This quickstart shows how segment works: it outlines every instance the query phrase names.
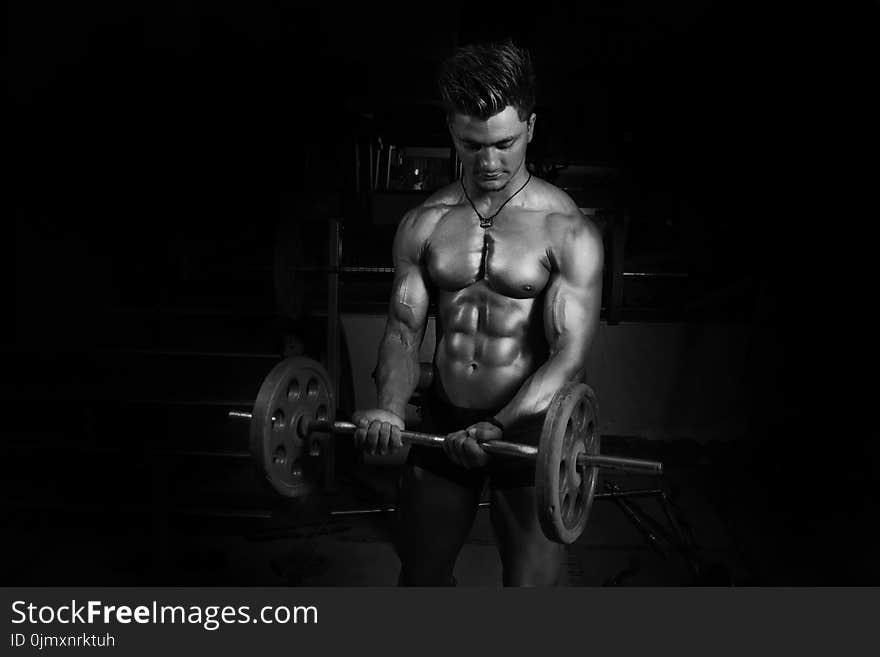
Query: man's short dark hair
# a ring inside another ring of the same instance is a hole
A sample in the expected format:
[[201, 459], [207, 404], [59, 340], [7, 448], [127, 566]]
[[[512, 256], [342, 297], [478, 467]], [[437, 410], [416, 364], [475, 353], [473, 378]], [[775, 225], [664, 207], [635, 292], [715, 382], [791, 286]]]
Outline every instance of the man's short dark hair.
[[535, 76], [529, 51], [518, 47], [509, 40], [503, 43], [472, 44], [458, 49], [441, 67], [438, 79], [441, 97], [447, 114], [459, 113], [485, 120], [502, 111], [510, 104], [516, 109], [520, 120], [527, 120], [535, 108]]

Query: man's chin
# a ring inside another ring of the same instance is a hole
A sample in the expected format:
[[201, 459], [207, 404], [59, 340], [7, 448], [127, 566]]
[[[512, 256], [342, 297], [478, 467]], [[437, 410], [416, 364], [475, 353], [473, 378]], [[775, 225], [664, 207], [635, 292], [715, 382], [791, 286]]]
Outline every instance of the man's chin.
[[477, 187], [485, 191], [497, 191], [503, 189], [510, 180], [505, 176], [500, 176], [496, 178], [477, 177], [475, 181]]

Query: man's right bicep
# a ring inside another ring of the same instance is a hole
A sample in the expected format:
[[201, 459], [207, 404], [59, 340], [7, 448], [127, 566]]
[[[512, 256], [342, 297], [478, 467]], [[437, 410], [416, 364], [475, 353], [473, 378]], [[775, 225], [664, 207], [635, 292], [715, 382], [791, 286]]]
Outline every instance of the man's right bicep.
[[388, 329], [410, 336], [420, 344], [425, 327], [429, 302], [429, 294], [420, 265], [403, 260], [398, 261], [389, 305], [388, 322]]
[[395, 274], [389, 308], [389, 329], [396, 328], [417, 334], [419, 341], [424, 330], [429, 302], [428, 288], [421, 262], [422, 244], [423, 237], [420, 229], [419, 214], [415, 211], [410, 211], [401, 221], [395, 236], [392, 254], [395, 268]]

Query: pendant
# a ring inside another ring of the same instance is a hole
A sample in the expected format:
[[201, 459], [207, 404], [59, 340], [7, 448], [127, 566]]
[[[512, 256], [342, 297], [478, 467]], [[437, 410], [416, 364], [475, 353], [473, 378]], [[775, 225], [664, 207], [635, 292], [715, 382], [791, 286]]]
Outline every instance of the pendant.
[[493, 223], [492, 222], [492, 218], [485, 218], [481, 216], [480, 217], [480, 227], [484, 229], [487, 228], [492, 227]]

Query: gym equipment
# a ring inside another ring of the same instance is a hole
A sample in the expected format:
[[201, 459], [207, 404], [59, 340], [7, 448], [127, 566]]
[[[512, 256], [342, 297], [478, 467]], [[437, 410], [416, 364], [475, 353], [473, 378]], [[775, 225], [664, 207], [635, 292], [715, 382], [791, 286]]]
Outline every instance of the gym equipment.
[[[535, 461], [538, 514], [544, 533], [552, 540], [566, 544], [575, 541], [585, 529], [594, 497], [599, 467], [646, 474], [662, 474], [662, 466], [660, 462], [601, 455], [598, 428], [598, 407], [592, 390], [585, 384], [572, 382], [564, 386], [552, 400], [544, 421], [538, 447], [503, 441], [482, 442], [480, 447], [492, 454], [525, 458]], [[250, 418], [250, 449], [259, 471], [276, 491], [285, 497], [301, 497], [313, 489], [308, 477], [307, 455], [317, 456], [321, 437], [328, 434], [352, 434], [358, 429], [354, 423], [337, 421], [332, 382], [320, 363], [304, 357], [292, 357], [278, 363], [268, 374], [261, 387]], [[403, 443], [441, 447], [446, 436], [407, 431], [401, 431]], [[232, 412], [234, 416], [248, 418], [248, 413]]]

